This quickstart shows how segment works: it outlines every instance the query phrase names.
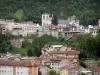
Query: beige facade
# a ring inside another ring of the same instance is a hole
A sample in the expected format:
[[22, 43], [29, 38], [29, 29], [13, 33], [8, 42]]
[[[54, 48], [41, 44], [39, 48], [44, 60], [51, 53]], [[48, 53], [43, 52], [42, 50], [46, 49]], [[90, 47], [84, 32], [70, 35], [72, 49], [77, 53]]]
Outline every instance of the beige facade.
[[0, 59], [0, 75], [38, 75], [38, 67], [40, 63], [38, 60], [36, 60], [30, 59], [32, 60], [28, 59], [24, 59], [17, 57], [12, 57], [10, 58], [9, 56], [9, 59], [2, 59], [4, 58]]
[[79, 57], [78, 56], [80, 52], [74, 49], [70, 48], [65, 45], [45, 45], [42, 49], [43, 56], [46, 58], [42, 60], [42, 64], [45, 65], [49, 66], [50, 68], [50, 69], [54, 70], [59, 73], [61, 72], [62, 75], [66, 75], [64, 74], [68, 75], [68, 72], [66, 72], [70, 70], [60, 69], [60, 68], [66, 65], [70, 65], [73, 66], [78, 65]]
[[60, 70], [60, 75], [68, 75], [68, 70], [64, 69]]

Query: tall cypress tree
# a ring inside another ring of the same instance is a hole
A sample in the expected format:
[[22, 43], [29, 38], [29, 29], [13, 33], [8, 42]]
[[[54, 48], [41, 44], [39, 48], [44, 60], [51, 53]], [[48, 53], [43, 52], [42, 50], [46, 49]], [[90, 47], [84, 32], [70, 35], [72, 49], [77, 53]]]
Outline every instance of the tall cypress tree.
[[57, 16], [53, 16], [52, 20], [52, 24], [56, 26], [57, 24], [58, 26], [58, 21]]
[[31, 49], [29, 49], [27, 53], [28, 56], [33, 56], [33, 53]]

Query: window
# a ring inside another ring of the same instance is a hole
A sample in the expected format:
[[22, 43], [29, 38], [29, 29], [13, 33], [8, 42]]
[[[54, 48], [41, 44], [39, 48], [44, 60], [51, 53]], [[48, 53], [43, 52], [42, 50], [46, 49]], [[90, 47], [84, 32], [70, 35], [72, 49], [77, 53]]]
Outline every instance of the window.
[[45, 16], [43, 16], [43, 20], [45, 20]]
[[47, 21], [49, 18], [49, 16], [47, 16]]

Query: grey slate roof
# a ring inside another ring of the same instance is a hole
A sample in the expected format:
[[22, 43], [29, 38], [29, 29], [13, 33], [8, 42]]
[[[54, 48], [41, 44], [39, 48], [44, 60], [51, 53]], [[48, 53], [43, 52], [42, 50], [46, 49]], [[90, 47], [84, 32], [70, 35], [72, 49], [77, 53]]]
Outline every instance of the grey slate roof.
[[69, 23], [69, 21], [67, 20], [58, 19], [58, 24], [64, 24], [68, 25]]

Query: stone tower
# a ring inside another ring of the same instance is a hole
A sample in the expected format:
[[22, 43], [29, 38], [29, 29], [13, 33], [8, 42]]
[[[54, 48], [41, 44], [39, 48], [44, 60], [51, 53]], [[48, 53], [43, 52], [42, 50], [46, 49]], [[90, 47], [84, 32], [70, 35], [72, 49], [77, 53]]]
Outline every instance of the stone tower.
[[51, 14], [45, 13], [43, 14], [42, 15], [42, 26], [50, 25], [51, 23], [52, 17], [49, 15]]

